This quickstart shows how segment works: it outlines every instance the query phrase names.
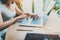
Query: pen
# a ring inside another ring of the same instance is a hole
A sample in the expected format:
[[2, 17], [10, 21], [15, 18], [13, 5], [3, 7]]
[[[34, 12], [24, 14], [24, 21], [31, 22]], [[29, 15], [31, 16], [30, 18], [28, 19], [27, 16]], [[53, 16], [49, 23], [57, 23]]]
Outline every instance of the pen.
[[22, 29], [17, 29], [17, 31], [32, 31], [34, 30], [30, 30]]

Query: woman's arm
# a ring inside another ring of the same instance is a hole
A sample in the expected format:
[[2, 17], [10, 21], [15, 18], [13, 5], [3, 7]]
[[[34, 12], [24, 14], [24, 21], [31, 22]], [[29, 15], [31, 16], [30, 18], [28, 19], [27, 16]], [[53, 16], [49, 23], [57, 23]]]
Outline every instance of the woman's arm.
[[24, 14], [28, 16], [32, 16], [30, 17], [34, 16], [36, 16], [30, 13], [21, 11], [16, 5], [15, 9], [18, 15], [20, 15]]
[[15, 9], [18, 15], [24, 14], [31, 17], [35, 19], [39, 18], [39, 16], [37, 14], [25, 12], [21, 11], [17, 6], [17, 4], [15, 8]]
[[15, 0], [16, 5], [17, 3], [18, 8], [21, 8], [22, 4], [21, 0]]
[[8, 21], [1, 23], [0, 24], [0, 30], [9, 26], [15, 23], [17, 20], [22, 19], [26, 17], [26, 15], [23, 15], [19, 16]]
[[12, 19], [8, 21], [0, 23], [0, 30], [5, 28], [9, 26], [10, 25], [14, 24], [15, 23], [17, 19], [15, 18], [13, 19]]
[[22, 15], [23, 14], [28, 15], [26, 16], [30, 15], [30, 13], [21, 11], [17, 6], [16, 4], [15, 9], [18, 15]]
[[24, 14], [26, 12], [21, 11], [17, 6], [17, 4], [15, 8], [15, 9], [18, 15]]

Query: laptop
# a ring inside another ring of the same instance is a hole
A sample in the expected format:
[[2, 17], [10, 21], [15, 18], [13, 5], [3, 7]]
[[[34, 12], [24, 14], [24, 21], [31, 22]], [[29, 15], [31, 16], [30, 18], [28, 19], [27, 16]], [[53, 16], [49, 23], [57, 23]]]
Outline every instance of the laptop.
[[38, 20], [34, 20], [34, 19], [29, 17], [28, 20], [26, 18], [21, 20], [20, 21], [20, 26], [28, 26], [33, 27], [37, 26], [42, 27], [44, 26], [47, 20], [47, 13], [52, 9], [56, 2], [52, 0], [51, 0], [50, 4], [46, 10], [45, 14], [43, 16], [39, 17], [39, 19]]
[[27, 20], [26, 18], [21, 20], [20, 21], [19, 25], [22, 26], [29, 26], [27, 27], [31, 26], [29, 27], [34, 27], [38, 26], [43, 27], [44, 23], [44, 18], [43, 17], [39, 17], [39, 19], [37, 20], [29, 17]]

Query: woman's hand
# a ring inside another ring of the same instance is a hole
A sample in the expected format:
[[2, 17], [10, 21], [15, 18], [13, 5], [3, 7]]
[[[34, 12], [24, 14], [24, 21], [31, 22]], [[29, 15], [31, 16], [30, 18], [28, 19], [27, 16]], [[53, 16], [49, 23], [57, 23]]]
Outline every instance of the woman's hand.
[[18, 19], [16, 20], [27, 18], [27, 15], [21, 14], [23, 15], [21, 15], [15, 18]]
[[32, 14], [29, 16], [35, 20], [38, 20], [39, 18], [40, 17], [36, 14]]
[[32, 18], [38, 20], [39, 18], [39, 16], [37, 14], [31, 13], [32, 14], [28, 13], [24, 13], [29, 17], [30, 16]]

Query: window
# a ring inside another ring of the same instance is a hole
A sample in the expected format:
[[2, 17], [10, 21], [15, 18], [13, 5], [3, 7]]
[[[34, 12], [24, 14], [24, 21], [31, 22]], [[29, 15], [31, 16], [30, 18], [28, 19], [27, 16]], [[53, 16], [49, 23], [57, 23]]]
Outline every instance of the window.
[[23, 1], [22, 7], [23, 11], [27, 12], [32, 13], [32, 0], [23, 0], [22, 3]]
[[54, 4], [54, 1], [52, 0], [23, 0], [22, 3], [23, 3], [22, 6], [23, 11], [31, 13], [35, 13], [40, 14], [44, 12], [45, 13], [46, 13], [51, 9]]

